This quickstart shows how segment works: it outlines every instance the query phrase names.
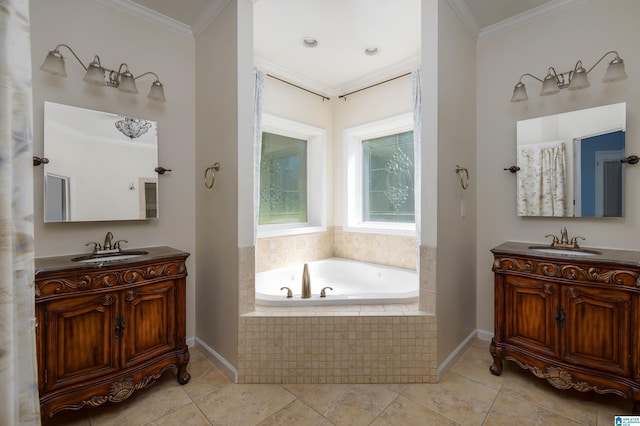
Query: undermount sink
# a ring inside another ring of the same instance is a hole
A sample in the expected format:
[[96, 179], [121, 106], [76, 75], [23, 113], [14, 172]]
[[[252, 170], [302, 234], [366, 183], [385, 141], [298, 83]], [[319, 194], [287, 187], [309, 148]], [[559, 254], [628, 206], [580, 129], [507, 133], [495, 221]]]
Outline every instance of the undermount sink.
[[586, 249], [578, 248], [556, 247], [546, 246], [530, 246], [529, 249], [539, 252], [555, 254], [575, 256], [587, 256], [600, 255], [601, 253], [595, 250]]
[[92, 254], [87, 255], [78, 257], [71, 259], [74, 262], [86, 263], [109, 262], [117, 261], [134, 258], [148, 254], [148, 252], [141, 250], [128, 250], [114, 253]]

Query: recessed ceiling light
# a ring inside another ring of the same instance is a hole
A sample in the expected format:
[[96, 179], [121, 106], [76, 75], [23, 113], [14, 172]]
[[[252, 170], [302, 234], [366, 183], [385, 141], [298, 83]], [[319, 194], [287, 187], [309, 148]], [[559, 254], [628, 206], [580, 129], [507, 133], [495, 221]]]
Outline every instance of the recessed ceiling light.
[[364, 49], [364, 54], [372, 56], [378, 54], [380, 49], [377, 47], [368, 47]]
[[303, 45], [310, 48], [316, 47], [318, 44], [318, 40], [312, 37], [304, 37], [302, 40]]

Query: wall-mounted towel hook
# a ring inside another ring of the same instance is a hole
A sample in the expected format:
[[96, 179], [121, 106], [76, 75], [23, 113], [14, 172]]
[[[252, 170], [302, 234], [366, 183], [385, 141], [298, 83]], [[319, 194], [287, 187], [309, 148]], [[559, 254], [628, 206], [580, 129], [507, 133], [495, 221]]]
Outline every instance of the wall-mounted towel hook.
[[38, 166], [42, 164], [46, 164], [49, 163], [49, 159], [48, 159], [45, 157], [41, 157], [33, 156], [33, 166]]
[[206, 188], [210, 189], [214, 186], [215, 180], [215, 172], [216, 172], [220, 170], [220, 164], [221, 163], [217, 162], [212, 165], [206, 168], [204, 174], [204, 179]]
[[459, 175], [460, 179], [460, 182], [463, 189], [468, 189], [469, 177], [468, 169], [460, 166], [456, 164], [455, 172]]

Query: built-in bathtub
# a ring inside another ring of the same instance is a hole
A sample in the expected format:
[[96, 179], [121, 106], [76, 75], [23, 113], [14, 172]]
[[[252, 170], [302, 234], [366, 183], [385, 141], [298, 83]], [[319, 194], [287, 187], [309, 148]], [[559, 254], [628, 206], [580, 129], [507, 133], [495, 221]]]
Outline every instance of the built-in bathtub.
[[[269, 306], [306, 306], [380, 304], [403, 304], [417, 302], [419, 293], [418, 273], [414, 270], [406, 269], [340, 258], [329, 258], [308, 263], [311, 286], [311, 297], [303, 299], [301, 296], [303, 264], [257, 273], [255, 284], [256, 304]], [[288, 298], [286, 289], [281, 290], [284, 286], [291, 289], [294, 297]], [[321, 290], [326, 287], [332, 288], [325, 290], [326, 297], [320, 297]]]

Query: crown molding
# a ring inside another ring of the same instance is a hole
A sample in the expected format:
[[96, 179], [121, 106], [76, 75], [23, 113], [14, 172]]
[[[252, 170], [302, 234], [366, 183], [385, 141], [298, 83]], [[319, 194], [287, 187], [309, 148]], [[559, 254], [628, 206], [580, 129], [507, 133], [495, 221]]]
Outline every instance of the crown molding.
[[130, 15], [160, 26], [177, 33], [183, 35], [193, 38], [193, 33], [190, 27], [183, 23], [140, 5], [130, 0], [96, 0], [100, 3], [112, 7]]
[[283, 79], [289, 82], [303, 87], [307, 89], [312, 90], [329, 97], [333, 96], [333, 97], [337, 96], [341, 93], [336, 89], [331, 88], [303, 75], [294, 72], [268, 61], [258, 57], [254, 57], [254, 66], [267, 73]]
[[408, 72], [412, 72], [421, 66], [420, 56], [414, 56], [416, 57], [409, 58], [393, 65], [387, 67], [377, 72], [370, 74], [363, 78], [361, 78], [345, 84], [337, 90], [341, 95], [352, 92], [388, 79], [397, 77], [397, 76]]
[[537, 7], [504, 20], [497, 23], [481, 29], [478, 40], [482, 40], [502, 34], [524, 25], [543, 19], [567, 9], [581, 5], [590, 0], [555, 0]]
[[465, 0], [448, 0], [449, 4], [458, 18], [459, 18], [463, 25], [474, 39], [477, 40], [481, 31], [478, 23], [468, 6]]
[[[196, 38], [200, 36], [211, 22], [215, 19], [218, 15], [230, 2], [230, 0], [212, 0], [208, 5], [197, 18], [192, 27], [193, 38]], [[256, 0], [253, 1], [249, 0], [250, 2], [255, 3]]]
[[254, 66], [260, 69], [266, 73], [271, 74], [286, 81], [317, 92], [328, 97], [336, 97], [378, 83], [387, 79], [396, 77], [400, 74], [411, 72], [420, 67], [420, 58], [416, 56], [359, 79], [347, 83], [337, 88], [327, 86], [317, 81], [305, 76], [291, 71], [258, 57], [254, 57]]

